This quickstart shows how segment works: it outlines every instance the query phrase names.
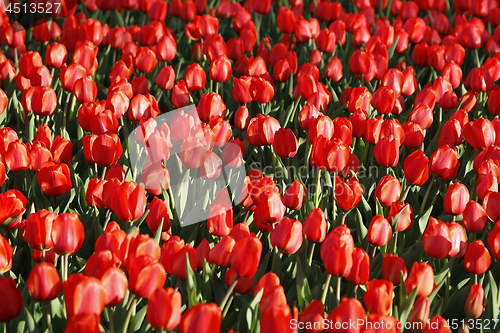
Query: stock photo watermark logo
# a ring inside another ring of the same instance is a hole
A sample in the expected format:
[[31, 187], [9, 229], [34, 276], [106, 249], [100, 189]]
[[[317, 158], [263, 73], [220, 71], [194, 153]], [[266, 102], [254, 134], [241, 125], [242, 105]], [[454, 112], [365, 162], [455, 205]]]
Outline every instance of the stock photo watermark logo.
[[129, 155], [133, 172], [134, 181], [144, 184], [146, 190], [150, 193], [157, 195], [168, 189], [172, 196], [181, 228], [182, 227], [205, 221], [211, 216], [230, 210], [241, 202], [245, 197], [242, 193], [246, 172], [242, 157], [242, 148], [237, 144], [225, 141], [224, 129], [216, 124], [207, 124], [202, 122], [194, 105], [190, 105], [185, 107], [168, 112], [140, 124], [128, 137]]

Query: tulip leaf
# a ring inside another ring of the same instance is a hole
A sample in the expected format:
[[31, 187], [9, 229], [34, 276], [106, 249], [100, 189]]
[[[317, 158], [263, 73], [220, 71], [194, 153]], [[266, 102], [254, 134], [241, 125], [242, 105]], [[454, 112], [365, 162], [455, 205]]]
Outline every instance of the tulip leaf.
[[307, 278], [306, 273], [305, 273], [301, 256], [297, 255], [297, 275], [296, 279], [297, 283], [296, 285], [297, 289], [297, 297], [299, 304], [299, 311], [303, 311], [306, 306], [312, 301], [312, 296]]
[[145, 211], [145, 212], [141, 218], [132, 224], [132, 225], [128, 232], [129, 235], [133, 233], [136, 229], [139, 229], [142, 224], [145, 220], [148, 214], [149, 214], [149, 210], [147, 211]]
[[435, 280], [437, 284], [440, 284], [446, 277], [451, 270], [456, 258], [457, 257], [452, 257], [441, 270], [439, 273], [435, 275]]
[[[408, 317], [410, 314], [414, 304], [417, 294], [418, 286], [414, 289], [413, 289], [409, 296], [400, 298], [400, 310], [399, 319], [403, 324], [407, 321]], [[403, 281], [402, 275], [402, 272], [401, 275], [401, 281]], [[401, 285], [403, 286], [404, 285], [404, 281]], [[402, 288], [402, 290], [404, 289], [406, 288]], [[406, 289], [405, 292], [406, 294]]]
[[487, 298], [486, 311], [486, 318], [498, 318], [500, 313], [499, 309], [498, 300], [498, 288], [494, 278], [491, 272], [492, 271], [488, 271], [488, 286], [490, 287], [490, 291]]
[[356, 217], [355, 219], [358, 233], [359, 241], [360, 241], [362, 245], [366, 245], [366, 238], [368, 231], [368, 230], [363, 221], [363, 219], [360, 211], [356, 207]]
[[409, 205], [405, 205], [405, 207], [397, 214], [394, 217], [391, 224], [392, 224], [393, 231], [394, 230], [396, 230], [399, 223], [400, 216], [408, 209]]
[[196, 277], [191, 267], [188, 254], [186, 254], [186, 271], [188, 295], [189, 308], [199, 302], [197, 300], [196, 283]]
[[375, 198], [376, 204], [376, 215], [380, 215], [383, 216], [383, 211], [384, 213], [383, 207], [379, 200], [377, 199], [379, 198]]
[[134, 332], [139, 330], [141, 327], [144, 321], [146, 314], [147, 310], [147, 306], [143, 306], [140, 310], [138, 310], [135, 316], [133, 330]]
[[421, 217], [420, 216], [418, 222], [420, 234], [423, 235], [428, 223], [430, 214], [431, 214], [433, 207], [432, 205], [431, 208], [430, 206]]
[[372, 208], [371, 207], [363, 195], [361, 198], [361, 201], [363, 205], [363, 210], [365, 215], [366, 221], [371, 221], [371, 220], [373, 216], [372, 212]]
[[154, 237], [157, 244], [160, 244], [161, 236], [164, 220], [164, 218], [162, 218], [161, 222], [155, 234], [155, 237]]

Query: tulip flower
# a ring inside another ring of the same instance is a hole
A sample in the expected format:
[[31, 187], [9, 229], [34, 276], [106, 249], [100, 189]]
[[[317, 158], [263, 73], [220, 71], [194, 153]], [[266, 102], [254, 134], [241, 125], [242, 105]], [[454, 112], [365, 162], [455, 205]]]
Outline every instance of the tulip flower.
[[417, 297], [426, 297], [432, 293], [436, 286], [436, 283], [434, 279], [434, 274], [433, 270], [431, 266], [425, 262], [420, 263], [414, 262], [409, 274], [408, 278], [405, 283], [405, 286], [407, 290], [407, 293], [409, 293], [418, 286]]
[[203, 94], [200, 98], [197, 108], [198, 115], [201, 121], [205, 122], [209, 122], [213, 119], [217, 117], [224, 117], [226, 110], [226, 106], [223, 101], [221, 96], [216, 93], [212, 92], [208, 94]]
[[67, 280], [63, 284], [63, 290], [65, 301], [67, 314], [69, 318], [75, 315], [83, 314], [96, 315], [100, 315], [104, 309], [105, 306], [106, 292], [101, 282], [97, 279], [93, 277], [87, 277], [80, 273], [70, 274]]
[[464, 266], [467, 271], [474, 274], [483, 274], [489, 267], [491, 263], [491, 257], [488, 251], [481, 240], [477, 240], [477, 241], [470, 243], [464, 258]]
[[293, 254], [298, 251], [302, 244], [302, 223], [297, 220], [293, 220], [286, 217], [281, 220], [271, 232], [270, 237], [271, 244], [274, 248], [275, 245], [279, 250], [289, 254]]
[[393, 167], [397, 165], [399, 161], [399, 154], [400, 140], [394, 136], [390, 135], [380, 139], [379, 142], [375, 145], [374, 154], [378, 164], [382, 166], [389, 166]]
[[391, 226], [388, 221], [382, 215], [377, 215], [372, 218], [372, 220], [368, 229], [367, 239], [368, 243], [369, 243], [375, 246], [383, 246], [387, 244], [392, 236], [392, 230]]
[[155, 233], [156, 233], [161, 223], [163, 223], [162, 230], [160, 231], [168, 231], [170, 228], [170, 217], [168, 213], [168, 206], [166, 200], [162, 200], [155, 196], [152, 201], [146, 208], [147, 211], [149, 211], [145, 221], [149, 228]]
[[134, 182], [125, 182], [115, 188], [114, 195], [112, 198], [111, 208], [122, 221], [131, 222], [140, 218], [144, 213], [146, 205], [146, 194], [144, 188], [138, 185]]
[[329, 274], [336, 276], [348, 276], [352, 267], [352, 252], [354, 248], [354, 244], [352, 236], [349, 229], [345, 225], [341, 225], [333, 229], [322, 244], [320, 253], [325, 267]]
[[220, 333], [221, 318], [222, 312], [220, 308], [214, 303], [198, 303], [187, 310], [183, 313], [179, 327], [179, 333], [192, 333], [196, 332], [201, 333]]
[[465, 312], [469, 317], [474, 318], [478, 318], [482, 315], [484, 308], [484, 292], [483, 287], [479, 284], [474, 284], [471, 288], [467, 297], [465, 305]]
[[147, 255], [140, 256], [133, 262], [129, 271], [129, 290], [138, 297], [145, 298], [149, 298], [157, 288], [163, 287], [166, 279], [166, 273], [163, 265], [154, 259]]
[[272, 100], [274, 96], [274, 88], [273, 84], [266, 80], [262, 78], [253, 78], [251, 82], [248, 90], [252, 99], [258, 103], [265, 104]]
[[299, 322], [302, 323], [303, 327], [307, 328], [307, 331], [315, 333], [323, 331], [324, 326], [323, 322], [325, 318], [324, 317], [324, 307], [321, 301], [317, 299], [315, 299], [305, 308], [299, 316]]
[[175, 291], [171, 288], [164, 289], [162, 288], [157, 288], [148, 300], [148, 305], [146, 314], [146, 318], [152, 327], [165, 330], [172, 331], [178, 326], [181, 320], [181, 307], [182, 303], [181, 294], [177, 291]]
[[326, 237], [327, 228], [326, 219], [324, 213], [321, 209], [317, 208], [311, 211], [304, 222], [302, 227], [302, 231], [305, 237], [310, 241], [322, 243]]
[[3, 274], [9, 271], [12, 267], [12, 260], [13, 250], [11, 246], [8, 242], [4, 237], [0, 235], [0, 274]]
[[255, 146], [262, 146], [270, 144], [273, 144], [274, 140], [275, 134], [279, 129], [281, 127], [279, 123], [275, 118], [259, 114], [256, 118], [252, 118], [248, 126], [247, 133], [247, 141], [251, 144]]
[[31, 272], [27, 281], [26, 285], [30, 293], [34, 300], [38, 302], [44, 302], [52, 300], [58, 296], [62, 288], [62, 285], [58, 273], [56, 269], [51, 263], [44, 262], [35, 266]]
[[262, 317], [260, 323], [260, 328], [262, 333], [283, 332], [291, 332], [290, 325], [293, 318], [297, 319], [298, 315], [298, 310], [299, 309], [295, 308], [293, 316], [289, 306], [285, 304], [286, 305], [272, 307], [268, 309], [262, 313]]
[[436, 150], [432, 155], [430, 161], [429, 169], [432, 174], [444, 180], [450, 181], [456, 177], [460, 163], [458, 159], [456, 151], [448, 145], [443, 145]]
[[262, 244], [259, 238], [252, 234], [251, 235], [243, 238], [238, 241], [233, 249], [231, 256], [231, 268], [235, 270], [238, 275], [242, 277], [250, 277], [254, 275], [257, 271], [261, 256], [262, 252]]
[[11, 171], [16, 172], [25, 170], [29, 168], [30, 162], [30, 158], [29, 151], [26, 145], [18, 140], [15, 140], [8, 145], [8, 147], [3, 156], [3, 161], [5, 162], [5, 166]]
[[21, 215], [26, 211], [27, 199], [22, 193], [17, 190], [8, 190], [0, 194], [0, 202], [1, 206], [0, 211], [0, 225], [15, 217], [17, 217], [12, 221], [10, 221], [10, 224], [14, 225], [21, 220]]
[[0, 306], [0, 322], [7, 322], [13, 319], [19, 315], [23, 307], [23, 300], [22, 296], [20, 292], [16, 286], [16, 282], [10, 277], [0, 277], [0, 294], [1, 298], [9, 302], [3, 302]]
[[37, 175], [37, 181], [43, 192], [48, 195], [55, 197], [60, 196], [67, 192], [72, 188], [71, 177], [69, 168], [67, 164], [55, 164], [54, 162], [48, 161], [42, 165]]
[[363, 249], [359, 248], [354, 248], [352, 255], [352, 267], [350, 271], [349, 275], [346, 276], [347, 281], [353, 284], [358, 285], [365, 285], [368, 281], [369, 277], [370, 265], [370, 258], [367, 253]]
[[424, 250], [426, 254], [433, 258], [442, 259], [447, 257], [452, 247], [451, 237], [449, 228], [447, 224], [432, 217], [430, 217], [427, 227], [423, 235], [423, 242]]
[[369, 281], [367, 285], [367, 290], [363, 297], [364, 303], [370, 313], [376, 313], [384, 315], [388, 315], [392, 306], [392, 300], [394, 291], [394, 287], [392, 283], [388, 281], [382, 280], [378, 280], [374, 279]]
[[391, 206], [393, 202], [397, 201], [399, 199], [401, 191], [400, 184], [397, 178], [389, 176], [382, 177], [377, 186], [375, 192], [375, 198], [377, 198], [382, 205], [387, 206]]
[[275, 134], [274, 138], [273, 147], [277, 155], [282, 158], [287, 158], [294, 157], [297, 152], [299, 144], [297, 139], [295, 135], [291, 129], [280, 128]]
[[53, 243], [51, 235], [52, 233], [52, 228], [54, 221], [57, 217], [57, 213], [52, 213], [47, 210], [43, 209], [29, 215], [26, 224], [25, 230], [25, 234], [26, 240], [31, 247], [35, 249], [47, 250], [53, 247]]
[[56, 253], [60, 255], [73, 255], [78, 252], [83, 244], [85, 236], [85, 232], [84, 227], [77, 214], [75, 213], [62, 213], [57, 216], [52, 225], [51, 238], [53, 242]]
[[[356, 322], [360, 320], [366, 321], [366, 312], [361, 303], [358, 299], [354, 298], [349, 298], [345, 297], [341, 299], [341, 300], [338, 306], [331, 312], [327, 318], [329, 322], [337, 323], [352, 322]], [[361, 327], [359, 330], [355, 330], [352, 332], [360, 331]]]
[[430, 310], [430, 303], [427, 297], [419, 296], [416, 300], [413, 307], [408, 320], [410, 322], [414, 325], [420, 325], [423, 329], [428, 322]]
[[187, 244], [172, 256], [171, 261], [172, 273], [179, 278], [185, 280], [187, 279], [186, 264], [187, 266], [186, 260], [186, 256], [188, 257], [190, 265], [192, 270], [196, 269], [198, 262], [197, 254], [195, 249], [189, 244]]

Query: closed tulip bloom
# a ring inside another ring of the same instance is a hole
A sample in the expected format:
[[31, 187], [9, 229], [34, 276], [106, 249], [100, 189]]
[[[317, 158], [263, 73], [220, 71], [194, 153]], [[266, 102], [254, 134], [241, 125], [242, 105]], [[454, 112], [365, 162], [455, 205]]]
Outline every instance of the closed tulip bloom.
[[474, 318], [479, 318], [482, 314], [485, 306], [484, 303], [484, 291], [483, 287], [479, 284], [474, 284], [471, 288], [467, 297], [465, 304], [465, 312], [469, 317]]
[[500, 256], [500, 223], [496, 222], [498, 223], [495, 223], [495, 228], [492, 230], [488, 236], [488, 244], [494, 258], [498, 260], [499, 260]]
[[195, 249], [189, 244], [187, 244], [176, 253], [173, 256], [171, 260], [171, 265], [173, 274], [179, 278], [185, 280], [187, 279], [187, 274], [186, 270], [187, 266], [186, 260], [186, 256], [188, 257], [190, 266], [192, 270], [196, 269], [198, 262], [197, 254]]
[[364, 303], [367, 308], [368, 312], [372, 313], [376, 313], [384, 315], [388, 315], [392, 305], [392, 300], [394, 292], [394, 287], [392, 283], [388, 281], [382, 280], [378, 280], [374, 279], [369, 281], [367, 285], [367, 289], [363, 297]]
[[221, 320], [222, 310], [214, 303], [198, 303], [188, 309], [183, 313], [179, 327], [179, 332], [182, 333], [220, 333]]
[[290, 8], [283, 8], [283, 10], [280, 10], [277, 17], [277, 22], [276, 22], [279, 29], [283, 34], [292, 34], [294, 31], [296, 18], [293, 12]]
[[3, 274], [7, 272], [11, 269], [12, 265], [12, 259], [13, 251], [12, 247], [9, 243], [4, 237], [0, 235], [0, 274]]
[[404, 164], [404, 173], [407, 180], [412, 184], [416, 185], [421, 186], [428, 180], [429, 174], [429, 160], [422, 150], [416, 150], [405, 159]]
[[120, 304], [123, 300], [127, 292], [128, 288], [128, 280], [126, 275], [123, 270], [117, 267], [111, 267], [106, 270], [100, 279], [106, 291], [106, 306], [111, 307]]
[[349, 68], [353, 74], [358, 75], [364, 75], [368, 73], [370, 65], [370, 60], [369, 55], [367, 52], [360, 50], [356, 50], [349, 60]]
[[405, 262], [402, 258], [391, 254], [385, 254], [383, 258], [382, 265], [382, 279], [392, 282], [395, 285], [400, 285], [401, 281], [401, 273], [403, 276], [403, 281], [406, 281], [408, 274]]
[[465, 255], [467, 246], [468, 245], [467, 241], [467, 237], [464, 228], [459, 224], [455, 222], [451, 222], [448, 226], [449, 227], [452, 244], [452, 248], [447, 256], [450, 258], [457, 256], [457, 258], [461, 258]]
[[304, 327], [306, 328], [306, 332], [311, 333], [317, 333], [322, 331], [324, 326], [323, 322], [324, 318], [324, 308], [323, 304], [319, 299], [315, 299], [305, 308], [299, 316], [298, 322], [303, 323]]
[[69, 317], [63, 333], [97, 333], [101, 332], [100, 325], [100, 316], [95, 314], [80, 314]]
[[400, 140], [396, 137], [392, 135], [380, 139], [378, 143], [375, 146], [374, 152], [373, 152], [378, 164], [382, 166], [389, 166], [393, 167], [397, 165], [399, 161], [399, 154]]
[[142, 255], [134, 260], [129, 271], [129, 282], [128, 284], [130, 292], [141, 298], [149, 298], [156, 289], [163, 287], [166, 280], [166, 273], [163, 265], [154, 259], [147, 255]]
[[296, 180], [288, 187], [283, 196], [284, 205], [290, 209], [296, 210], [300, 210], [305, 199], [305, 187], [301, 181]]
[[34, 249], [45, 250], [51, 249], [53, 246], [51, 235], [53, 223], [57, 216], [57, 213], [52, 213], [45, 209], [43, 209], [31, 214], [30, 214], [26, 223], [25, 230], [25, 235], [27, 243]]
[[5, 162], [5, 166], [11, 171], [16, 172], [25, 170], [29, 168], [30, 162], [30, 158], [29, 151], [26, 145], [18, 140], [9, 143], [7, 150], [3, 155], [3, 161]]
[[455, 178], [457, 174], [460, 163], [458, 159], [456, 151], [448, 145], [443, 145], [436, 150], [432, 155], [430, 161], [429, 169], [432, 174], [444, 180], [449, 181]]
[[382, 215], [377, 215], [372, 218], [372, 220], [368, 229], [367, 239], [368, 243], [369, 243], [375, 246], [383, 246], [388, 243], [392, 236], [392, 230], [391, 226], [388, 221]]
[[450, 185], [446, 193], [443, 206], [445, 213], [453, 215], [462, 215], [467, 203], [469, 202], [469, 192], [466, 186], [457, 182]]
[[344, 225], [340, 225], [331, 231], [323, 243], [320, 250], [321, 257], [324, 265], [329, 274], [336, 276], [345, 276], [349, 275], [352, 265], [352, 252], [354, 248], [354, 242], [350, 230]]
[[399, 198], [401, 193], [401, 189], [400, 184], [398, 179], [391, 176], [384, 176], [379, 182], [376, 188], [375, 194], [375, 198], [378, 199], [381, 204], [385, 206], [391, 206], [393, 202], [397, 201]]
[[225, 236], [229, 234], [233, 227], [233, 211], [231, 207], [228, 203], [222, 202], [218, 204], [211, 207], [210, 210], [209, 217], [207, 221], [207, 225], [208, 229], [212, 235], [221, 237]]
[[292, 319], [297, 320], [298, 316], [298, 310], [295, 306], [293, 315], [289, 306], [285, 304], [285, 305], [270, 308], [263, 312], [260, 324], [260, 328], [262, 333], [285, 332], [291, 332], [289, 323], [292, 322]]
[[300, 221], [291, 219], [286, 217], [281, 220], [271, 232], [270, 237], [271, 244], [273, 247], [275, 246], [281, 251], [288, 254], [293, 254], [298, 251], [302, 244], [302, 224]]
[[158, 75], [155, 80], [157, 86], [163, 90], [170, 90], [173, 88], [175, 80], [175, 73], [173, 68], [170, 64], [169, 66], [165, 67], [162, 68], [158, 74]]
[[424, 327], [427, 323], [429, 318], [430, 308], [430, 302], [427, 297], [419, 296], [416, 300], [413, 307], [408, 320], [410, 322], [414, 325], [422, 325], [419, 327]]
[[213, 60], [210, 67], [210, 79], [219, 82], [226, 82], [231, 77], [232, 73], [232, 66], [230, 61], [226, 55], [222, 54]]
[[464, 137], [466, 140], [474, 149], [483, 150], [488, 147], [495, 143], [495, 136], [496, 138], [495, 130], [491, 122], [488, 119], [480, 118], [476, 120], [469, 122], [465, 125], [463, 129]]
[[325, 77], [334, 81], [335, 82], [337, 82], [341, 80], [343, 76], [343, 67], [341, 62], [339, 58], [337, 57], [332, 57], [327, 65], [325, 69]]
[[273, 147], [277, 155], [282, 158], [287, 158], [294, 157], [297, 152], [299, 144], [297, 139], [295, 135], [291, 129], [280, 128], [279, 130], [275, 132], [275, 138], [273, 143]]
[[230, 264], [231, 254], [236, 242], [231, 236], [223, 236], [215, 245], [209, 252], [209, 256], [208, 258], [209, 262], [221, 267], [226, 267]]
[[19, 315], [23, 307], [23, 300], [22, 296], [20, 292], [16, 286], [16, 282], [10, 277], [0, 277], [0, 297], [5, 300], [8, 300], [8, 302], [3, 302], [0, 306], [0, 322], [7, 322], [13, 319]]
[[380, 136], [380, 132], [383, 121], [381, 118], [371, 118], [366, 121], [366, 131], [365, 129], [364, 137], [367, 143], [374, 144], [378, 143]]
[[252, 101], [252, 96], [251, 96], [249, 91], [250, 85], [252, 81], [252, 77], [248, 76], [242, 76], [239, 78], [233, 77], [233, 87], [232, 94], [233, 98], [237, 103], [244, 104], [248, 103]]
[[368, 282], [370, 269], [370, 259], [368, 254], [363, 249], [359, 248], [354, 248], [352, 255], [352, 266], [351, 270], [349, 274], [346, 278], [349, 283], [357, 285], [364, 285]]
[[26, 283], [27, 288], [35, 301], [39, 302], [43, 302], [52, 300], [58, 296], [62, 288], [62, 285], [57, 271], [53, 264], [44, 262], [35, 266], [30, 273], [29, 277]]
[[158, 58], [159, 61], [172, 61], [174, 58], [177, 52], [177, 44], [175, 40], [172, 36], [168, 35], [163, 35], [165, 36], [161, 37], [157, 44], [156, 51]]
[[254, 276], [257, 271], [261, 256], [262, 252], [262, 244], [259, 238], [252, 234], [251, 235], [243, 238], [238, 241], [233, 249], [231, 256], [231, 268], [235, 270], [238, 275], [242, 277], [250, 277]]
[[[18, 217], [12, 221], [10, 221], [10, 225], [14, 225], [21, 221], [21, 215], [23, 215], [26, 210], [27, 200], [25, 196], [21, 192], [17, 190], [8, 190], [0, 194], [0, 206], [1, 204], [0, 213], [0, 225], [3, 224], [13, 217]], [[3, 225], [8, 228], [10, 226]]]
[[147, 206], [146, 210], [149, 211], [145, 221], [149, 228], [155, 233], [156, 233], [161, 223], [163, 223], [162, 231], [168, 231], [170, 228], [170, 217], [168, 213], [168, 205], [166, 200], [162, 200], [157, 197], [154, 197], [151, 203]]
[[405, 284], [406, 289], [408, 294], [415, 289], [418, 285], [417, 297], [426, 297], [430, 295], [434, 290], [436, 286], [436, 283], [434, 279], [434, 274], [433, 270], [431, 266], [425, 262], [420, 263], [414, 262], [411, 270]]
[[96, 99], [98, 91], [96, 85], [91, 76], [86, 76], [76, 80], [74, 88], [74, 93], [77, 99], [78, 103], [82, 104], [88, 102], [92, 102]]
[[260, 78], [253, 78], [250, 84], [249, 88], [249, 92], [252, 99], [253, 100], [259, 103], [265, 104], [272, 100], [274, 96], [274, 86], [268, 81], [264, 79], [259, 77]]
[[411, 121], [406, 121], [403, 125], [405, 136], [403, 143], [404, 146], [408, 148], [419, 148], [422, 144], [425, 138], [426, 132], [419, 124], [412, 123]]
[[73, 255], [78, 252], [83, 244], [85, 236], [84, 226], [76, 213], [61, 213], [54, 221], [52, 227], [51, 237], [53, 241], [55, 251], [60, 255]]
[[171, 288], [164, 289], [162, 288], [157, 288], [153, 293], [149, 299], [146, 314], [146, 318], [153, 328], [164, 330], [173, 331], [179, 325], [181, 318], [181, 311], [182, 299], [180, 293]]
[[181, 250], [184, 246], [184, 241], [177, 236], [174, 236], [165, 242], [161, 248], [161, 252], [160, 261], [167, 273], [172, 274], [172, 269], [171, 260], [174, 254]]
[[483, 206], [490, 220], [495, 221], [496, 221], [500, 220], [500, 204], [499, 206], [500, 198], [500, 193], [496, 192], [490, 192], [485, 195], [483, 202]]
[[43, 164], [39, 171], [37, 175], [37, 181], [43, 192], [48, 195], [55, 197], [60, 196], [67, 192], [72, 188], [71, 177], [69, 168], [67, 164], [56, 164], [50, 161]]
[[305, 237], [310, 241], [322, 243], [326, 239], [327, 225], [326, 218], [323, 211], [317, 207], [311, 211], [304, 222], [302, 227], [302, 231]]
[[202, 95], [197, 106], [197, 112], [199, 117], [202, 122], [208, 122], [213, 119], [217, 117], [224, 117], [226, 112], [226, 106], [223, 101], [221, 96], [217, 93], [211, 92], [212, 93]]
[[464, 264], [465, 270], [473, 274], [482, 274], [486, 272], [489, 267], [491, 263], [491, 257], [488, 251], [481, 240], [477, 240], [477, 241], [470, 243], [464, 258]]
[[463, 218], [462, 223], [467, 232], [479, 232], [483, 230], [488, 220], [488, 216], [485, 209], [478, 203], [472, 200], [470, 200], [466, 205], [463, 211]]
[[192, 65], [188, 66], [186, 73], [186, 76], [185, 80], [187, 87], [188, 91], [199, 91], [203, 89], [205, 85], [206, 81], [206, 74], [201, 66], [197, 63], [193, 63]]
[[65, 300], [67, 316], [70, 318], [75, 315], [84, 314], [89, 314], [100, 315], [105, 307], [106, 292], [101, 282], [96, 278], [86, 276], [80, 273], [70, 274], [67, 280], [63, 284], [63, 291]]
[[122, 153], [122, 148], [120, 140], [117, 134], [103, 134], [98, 136], [97, 136], [90, 146], [92, 159], [97, 165], [108, 167], [114, 164], [116, 164]]
[[336, 202], [339, 207], [345, 211], [349, 210], [356, 206], [361, 200], [363, 192], [363, 188], [358, 180], [355, 178], [350, 179], [345, 182], [342, 182], [340, 177], [337, 177], [335, 191]]
[[[360, 320], [366, 321], [366, 312], [363, 306], [359, 300], [355, 298], [351, 298], [343, 297], [340, 302], [340, 303], [330, 314], [327, 318], [329, 322], [337, 323], [350, 322], [356, 322]], [[361, 328], [356, 327], [352, 330], [346, 330], [346, 332], [353, 333], [359, 333], [361, 330]]]
[[278, 285], [274, 287], [270, 286], [269, 288], [264, 288], [264, 292], [261, 300], [259, 303], [259, 311], [262, 315], [266, 310], [276, 307], [286, 306], [287, 302], [286, 301], [286, 296], [282, 285]]
[[256, 146], [262, 146], [267, 145], [275, 143], [274, 142], [275, 133], [279, 130], [281, 126], [277, 120], [273, 117], [260, 114], [258, 114], [256, 118], [252, 118], [248, 126], [247, 133], [247, 140], [251, 145]]
[[427, 227], [423, 235], [423, 242], [424, 250], [426, 254], [433, 258], [442, 259], [447, 257], [452, 247], [450, 231], [447, 224], [432, 217], [430, 217]]
[[[67, 56], [67, 50], [65, 46], [56, 42], [52, 43], [54, 44], [48, 44], [47, 46], [46, 53], [45, 62], [48, 67], [59, 68], [61, 68], [64, 63], [66, 62]], [[56, 23], [54, 22], [54, 20], [52, 24]]]
[[204, 144], [196, 137], [188, 136], [182, 145], [181, 150], [179, 156], [182, 162], [187, 168], [192, 169], [196, 169], [203, 166], [208, 157], [210, 159], [209, 151], [207, 151]]
[[[403, 231], [409, 229], [413, 226], [414, 218], [414, 212], [412, 206], [408, 203], [404, 203], [400, 201], [396, 201], [391, 204], [391, 207], [388, 213], [388, 220], [391, 225], [393, 225], [394, 231]], [[399, 213], [399, 219], [396, 225], [394, 225], [394, 219]]]
[[120, 219], [125, 222], [132, 222], [140, 218], [144, 213], [146, 205], [146, 194], [145, 189], [134, 182], [125, 182], [115, 188], [111, 206], [111, 208]]
[[135, 68], [141, 72], [146, 73], [150, 73], [156, 67], [157, 63], [157, 58], [154, 52], [148, 47], [141, 47], [134, 58], [134, 62]]
[[396, 97], [395, 91], [391, 88], [387, 86], [383, 86], [376, 90], [372, 96], [371, 104], [379, 113], [384, 114], [390, 114], [393, 109]]

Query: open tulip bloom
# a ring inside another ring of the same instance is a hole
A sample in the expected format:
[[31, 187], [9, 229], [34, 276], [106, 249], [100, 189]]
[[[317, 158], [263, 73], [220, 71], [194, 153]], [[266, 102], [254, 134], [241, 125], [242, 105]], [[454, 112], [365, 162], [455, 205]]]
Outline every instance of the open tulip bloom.
[[177, 332], [181, 333], [416, 332], [500, 332], [500, 192], [500, 7], [496, 1], [481, 0], [387, 1], [273, 0], [215, 1], [198, 0], [70, 1], [59, 2], [7, 2], [0, 4], [0, 331], [10, 332]]

